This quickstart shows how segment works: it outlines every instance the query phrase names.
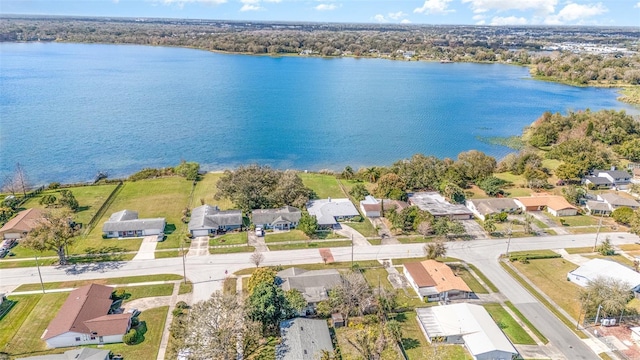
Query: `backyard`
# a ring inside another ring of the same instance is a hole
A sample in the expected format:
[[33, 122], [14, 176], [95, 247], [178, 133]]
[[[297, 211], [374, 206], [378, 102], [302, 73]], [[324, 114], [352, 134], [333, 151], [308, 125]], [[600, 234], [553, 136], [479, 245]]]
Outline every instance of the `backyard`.
[[315, 173], [309, 173], [299, 172], [298, 175], [302, 180], [304, 185], [314, 191], [318, 198], [322, 199], [330, 197], [333, 198], [346, 198], [347, 196], [341, 189], [335, 176]]
[[217, 189], [216, 184], [223, 175], [223, 172], [211, 172], [202, 175], [200, 180], [196, 184], [191, 205], [191, 209], [202, 205], [202, 202], [209, 205], [216, 205], [222, 210], [234, 209], [235, 207], [233, 203], [229, 199], [225, 198], [218, 200], [214, 199]]

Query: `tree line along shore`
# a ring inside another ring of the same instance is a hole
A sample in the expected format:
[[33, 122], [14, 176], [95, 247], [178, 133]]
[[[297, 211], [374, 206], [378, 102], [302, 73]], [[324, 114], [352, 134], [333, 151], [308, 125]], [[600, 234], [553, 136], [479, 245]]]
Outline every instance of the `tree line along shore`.
[[[24, 17], [12, 16], [4, 18], [0, 25], [0, 41], [26, 42], [35, 41], [50, 41], [84, 43], [131, 44], [186, 47], [211, 51], [245, 54], [281, 56], [293, 55], [333, 57], [345, 56], [427, 61], [501, 63], [514, 64], [529, 67], [533, 78], [578, 86], [621, 87], [620, 101], [640, 105], [640, 55], [638, 51], [638, 30], [633, 28], [575, 27], [531, 27], [443, 26], [350, 24], [309, 24], [217, 21], [208, 20], [120, 19], [50, 17]], [[568, 50], [557, 44], [577, 44]]]

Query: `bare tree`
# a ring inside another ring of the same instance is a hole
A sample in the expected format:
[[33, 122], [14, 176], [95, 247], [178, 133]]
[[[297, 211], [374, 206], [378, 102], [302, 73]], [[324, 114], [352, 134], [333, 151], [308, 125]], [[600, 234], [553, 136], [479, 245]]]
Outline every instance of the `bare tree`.
[[15, 182], [15, 178], [11, 175], [7, 175], [3, 180], [2, 189], [3, 192], [10, 193], [14, 196], [18, 190], [18, 188]]
[[17, 163], [15, 168], [14, 175], [15, 182], [17, 187], [18, 187], [18, 191], [21, 191], [26, 198], [26, 193], [29, 189], [30, 186], [28, 180], [26, 173], [23, 166], [19, 163]]
[[264, 260], [264, 256], [261, 251], [255, 250], [251, 256], [250, 259], [257, 269]]
[[433, 229], [430, 221], [426, 220], [428, 221], [423, 221], [419, 224], [417, 228], [417, 232], [426, 237], [427, 236], [431, 234], [433, 234]]
[[375, 301], [372, 291], [361, 273], [357, 271], [348, 271], [342, 275], [342, 283], [337, 287], [333, 293], [338, 297], [337, 301], [338, 307], [342, 308], [342, 312], [348, 315], [350, 313], [356, 313], [360, 315], [364, 314], [366, 310], [372, 307]]

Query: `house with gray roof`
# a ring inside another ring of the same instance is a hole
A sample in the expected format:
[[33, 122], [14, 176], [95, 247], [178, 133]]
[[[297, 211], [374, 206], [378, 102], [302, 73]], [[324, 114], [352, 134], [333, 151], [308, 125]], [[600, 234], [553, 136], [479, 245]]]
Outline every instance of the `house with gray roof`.
[[337, 269], [310, 270], [306, 270], [299, 268], [292, 267], [281, 271], [277, 273], [277, 277], [283, 290], [287, 291], [293, 289], [299, 290], [309, 305], [304, 312], [313, 312], [317, 303], [329, 299], [328, 292], [342, 283], [342, 279]]
[[319, 227], [326, 228], [331, 228], [337, 226], [339, 221], [344, 220], [348, 220], [360, 214], [356, 208], [350, 200], [346, 198], [341, 198], [335, 199], [329, 198], [327, 199], [310, 200], [306, 205], [307, 210], [311, 216], [316, 217]]
[[599, 216], [610, 216], [612, 212], [610, 205], [602, 201], [588, 200], [585, 205], [586, 209], [590, 215]]
[[323, 351], [333, 352], [334, 350], [326, 320], [319, 320], [303, 318], [294, 318], [280, 323], [281, 343], [276, 346], [276, 354], [275, 358], [278, 360], [318, 360], [322, 355]]
[[484, 221], [486, 217], [504, 212], [510, 214], [520, 212], [520, 208], [513, 198], [490, 198], [488, 199], [471, 199], [466, 201], [466, 207], [474, 213], [479, 218]]
[[640, 208], [640, 204], [636, 200], [624, 197], [614, 193], [605, 193], [597, 195], [598, 200], [600, 200], [608, 204], [612, 211], [618, 208], [623, 207], [628, 207], [634, 210]]
[[436, 192], [417, 192], [415, 193], [409, 194], [408, 200], [409, 204], [416, 206], [422, 210], [430, 213], [435, 217], [446, 217], [457, 220], [465, 220], [473, 218], [473, 212], [465, 206], [460, 204], [450, 204], [443, 196]]
[[229, 231], [241, 229], [243, 224], [242, 211], [240, 210], [220, 210], [217, 206], [203, 205], [192, 210], [190, 220], [188, 224], [188, 229], [191, 235], [195, 237], [200, 236], [206, 236], [219, 233], [224, 233]]
[[615, 170], [615, 167], [610, 170], [594, 170], [591, 176], [587, 176], [583, 179], [583, 183], [588, 185], [591, 184], [597, 188], [614, 188], [623, 190], [628, 188], [631, 181], [632, 176], [629, 172], [625, 171]]
[[108, 220], [104, 224], [102, 230], [105, 237], [110, 238], [140, 237], [158, 235], [162, 234], [166, 225], [165, 218], [138, 218], [138, 212], [129, 210], [123, 210], [112, 214]]
[[257, 227], [261, 227], [264, 229], [268, 229], [287, 230], [295, 228], [298, 224], [301, 217], [301, 210], [291, 206], [285, 206], [278, 209], [257, 209], [252, 211], [252, 222]]

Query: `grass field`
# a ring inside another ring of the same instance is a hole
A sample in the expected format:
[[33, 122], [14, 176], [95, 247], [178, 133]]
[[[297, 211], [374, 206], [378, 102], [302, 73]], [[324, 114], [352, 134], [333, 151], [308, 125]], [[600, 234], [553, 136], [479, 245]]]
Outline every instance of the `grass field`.
[[529, 264], [523, 264], [519, 262], [512, 263], [526, 278], [554, 301], [558, 305], [574, 318], [577, 318], [580, 311], [580, 306], [577, 300], [578, 294], [580, 288], [567, 280], [567, 273], [578, 267], [576, 265], [559, 257], [554, 259], [545, 259], [529, 260]]
[[531, 337], [502, 306], [501, 304], [495, 303], [491, 303], [487, 304], [483, 304], [483, 306], [487, 311], [496, 323], [514, 344], [535, 345], [536, 343]]
[[209, 240], [209, 246], [224, 245], [246, 244], [248, 240], [247, 232], [232, 232], [221, 236], [217, 236]]
[[300, 230], [291, 230], [286, 232], [281, 232], [271, 233], [267, 232], [264, 238], [266, 243], [280, 242], [287, 241], [305, 241], [311, 239]]
[[[352, 344], [358, 331], [365, 331], [358, 328], [360, 327], [352, 327], [342, 327], [335, 329], [336, 336], [340, 349], [342, 360], [358, 360], [362, 359], [362, 355]], [[389, 338], [386, 348], [382, 352], [379, 358], [381, 360], [402, 360], [402, 356], [391, 345], [391, 341]], [[349, 320], [356, 320], [354, 317]]]
[[[44, 287], [48, 290], [52, 289], [75, 288], [83, 286], [92, 283], [104, 285], [116, 285], [134, 283], [156, 281], [162, 281], [181, 280], [183, 276], [172, 274], [160, 274], [156, 275], [148, 275], [103, 279], [81, 280], [75, 280], [63, 282], [54, 282], [44, 283]], [[24, 291], [41, 290], [41, 283], [34, 283], [32, 284], [24, 284], [15, 289], [14, 292]]]
[[115, 354], [122, 354], [124, 359], [155, 359], [158, 353], [167, 313], [169, 308], [168, 306], [164, 306], [143, 311], [139, 317], [140, 323], [145, 330], [143, 335], [144, 339], [141, 343], [134, 345], [125, 345], [124, 343], [116, 344], [107, 344], [102, 347], [103, 349], [110, 350]]
[[618, 254], [614, 255], [607, 256], [599, 254], [590, 254], [584, 256], [592, 259], [597, 258], [614, 261], [631, 268], [633, 267], [633, 261], [630, 260], [623, 256]]
[[593, 247], [591, 246], [587, 247], [569, 248], [565, 248], [565, 251], [570, 254], [582, 254], [593, 253]]
[[640, 249], [640, 244], [622, 244], [624, 245], [619, 245], [619, 248], [624, 251], [639, 251]]
[[566, 216], [562, 217], [546, 216], [551, 219], [559, 225], [562, 226], [566, 226], [570, 227], [575, 226], [591, 226], [598, 225], [599, 219], [591, 216], [585, 215], [578, 215], [574, 216]]
[[168, 284], [149, 285], [139, 286], [117, 287], [113, 290], [116, 291], [122, 290], [129, 295], [125, 297], [125, 302], [134, 300], [142, 298], [150, 297], [171, 296], [174, 286], [174, 284], [170, 283]]
[[191, 207], [192, 209], [201, 205], [201, 200], [203, 200], [205, 204], [212, 205], [217, 205], [222, 210], [234, 209], [235, 207], [229, 199], [224, 198], [219, 200], [215, 200], [214, 196], [217, 191], [216, 184], [223, 175], [220, 171], [213, 173], [208, 173], [202, 176], [201, 180], [197, 182], [194, 192]]
[[463, 279], [463, 280], [475, 294], [485, 294], [489, 293], [487, 289], [483, 286], [481, 284], [471, 273], [467, 268], [461, 265], [455, 264], [449, 264], [448, 266], [452, 269], [455, 274]]
[[252, 246], [245, 245], [247, 246], [229, 246], [213, 248], [209, 248], [210, 255], [211, 254], [224, 254], [231, 253], [248, 252], [252, 252], [256, 249]]
[[40, 339], [40, 337], [50, 322], [55, 316], [67, 297], [69, 293], [52, 293], [40, 295], [14, 296], [10, 297], [11, 300], [17, 301], [12, 310], [5, 316], [0, 324], [0, 351], [6, 352], [17, 357], [25, 357], [35, 353], [41, 352], [46, 350], [46, 343]]
[[368, 218], [364, 218], [362, 222], [349, 222], [344, 224], [352, 228], [361, 234], [366, 237], [377, 237], [378, 233], [371, 223]]
[[338, 184], [337, 179], [332, 175], [326, 175], [314, 173], [309, 173], [299, 172], [298, 175], [302, 180], [305, 186], [313, 190], [320, 199], [331, 197], [332, 198], [346, 198], [347, 196], [341, 189]]
[[306, 242], [298, 242], [289, 244], [275, 245], [268, 245], [268, 247], [271, 251], [288, 250], [300, 249], [311, 248], [319, 248], [342, 247], [351, 246], [351, 240], [335, 240], [337, 241], [315, 242], [312, 241], [308, 243]]

